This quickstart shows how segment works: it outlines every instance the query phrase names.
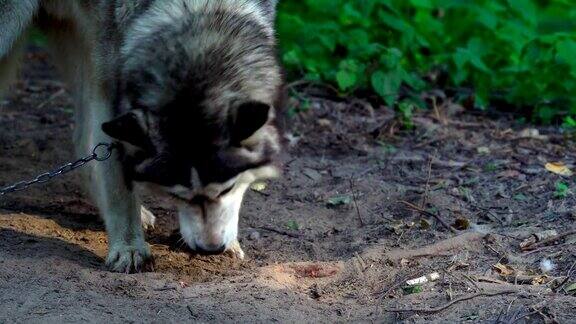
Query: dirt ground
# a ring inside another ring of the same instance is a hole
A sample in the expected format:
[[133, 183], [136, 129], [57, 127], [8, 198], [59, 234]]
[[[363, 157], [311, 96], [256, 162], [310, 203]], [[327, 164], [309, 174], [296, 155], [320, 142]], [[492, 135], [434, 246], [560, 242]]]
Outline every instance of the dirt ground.
[[[177, 245], [177, 223], [173, 211], [151, 199], [146, 203], [159, 219], [159, 225], [147, 235], [157, 262], [155, 272], [130, 275], [108, 272], [103, 266], [107, 241], [101, 219], [83, 194], [79, 174], [72, 174], [32, 189], [0, 198], [0, 322], [180, 322], [184, 321], [253, 322], [328, 322], [365, 321], [530, 323], [575, 322], [576, 286], [576, 235], [561, 235], [576, 230], [576, 202], [574, 177], [562, 177], [544, 169], [545, 163], [560, 161], [571, 167], [576, 166], [575, 146], [554, 128], [527, 131], [506, 117], [491, 119], [445, 101], [434, 111], [416, 114], [414, 131], [401, 131], [392, 111], [359, 101], [346, 103], [314, 98], [289, 120], [292, 144], [286, 157], [284, 178], [269, 182], [263, 191], [250, 190], [241, 214], [240, 240], [248, 259], [242, 262], [227, 256], [196, 256]], [[0, 186], [29, 178], [73, 159], [71, 138], [73, 117], [70, 98], [42, 52], [29, 53], [24, 75], [0, 108]], [[560, 236], [546, 236], [523, 251], [519, 246], [525, 239], [552, 229]], [[438, 280], [410, 287], [405, 281], [438, 272]], [[569, 186], [568, 191], [556, 187], [559, 181]]]

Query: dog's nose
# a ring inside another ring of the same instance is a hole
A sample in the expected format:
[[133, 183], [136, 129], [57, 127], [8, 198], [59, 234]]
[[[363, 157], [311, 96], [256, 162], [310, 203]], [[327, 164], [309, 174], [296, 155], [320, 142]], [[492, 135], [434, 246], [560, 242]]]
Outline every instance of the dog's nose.
[[226, 244], [218, 245], [207, 245], [205, 246], [200, 244], [196, 244], [196, 252], [203, 255], [211, 255], [220, 254], [224, 252], [226, 248]]

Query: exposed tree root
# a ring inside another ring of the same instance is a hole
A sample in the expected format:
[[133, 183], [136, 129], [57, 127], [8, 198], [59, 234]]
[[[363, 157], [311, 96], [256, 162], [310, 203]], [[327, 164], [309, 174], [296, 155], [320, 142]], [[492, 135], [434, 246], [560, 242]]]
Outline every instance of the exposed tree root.
[[396, 261], [403, 259], [407, 259], [430, 256], [444, 256], [453, 255], [455, 250], [462, 251], [468, 244], [482, 240], [485, 234], [470, 232], [451, 238], [426, 246], [412, 250], [398, 249], [387, 252], [384, 257], [389, 260]]

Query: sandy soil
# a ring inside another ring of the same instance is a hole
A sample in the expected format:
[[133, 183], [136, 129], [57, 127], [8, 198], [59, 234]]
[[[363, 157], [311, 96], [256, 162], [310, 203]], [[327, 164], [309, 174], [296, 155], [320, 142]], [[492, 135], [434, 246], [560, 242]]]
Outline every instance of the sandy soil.
[[[83, 195], [79, 174], [68, 175], [42, 186], [0, 198], [0, 322], [180, 322], [184, 321], [263, 322], [405, 321], [410, 322], [575, 322], [576, 297], [566, 291], [576, 280], [576, 236], [563, 237], [529, 251], [522, 251], [519, 244], [532, 234], [555, 229], [559, 234], [576, 230], [576, 196], [571, 192], [560, 198], [556, 197], [556, 183], [562, 181], [575, 191], [575, 178], [562, 178], [543, 169], [546, 162], [561, 161], [572, 167], [576, 164], [575, 146], [554, 129], [540, 129], [541, 136], [521, 137], [529, 134], [506, 118], [487, 119], [445, 102], [436, 112], [416, 114], [414, 131], [400, 131], [391, 111], [361, 103], [342, 103], [316, 98], [291, 118], [291, 132], [299, 139], [286, 156], [284, 178], [269, 183], [263, 192], [250, 191], [241, 215], [240, 241], [249, 258], [242, 263], [227, 256], [195, 256], [177, 245], [177, 224], [173, 211], [148, 199], [149, 208], [160, 218], [160, 224], [147, 235], [157, 262], [155, 272], [129, 275], [108, 272], [101, 263], [106, 253], [106, 234], [95, 210]], [[71, 139], [73, 117], [70, 98], [41, 52], [28, 55], [26, 71], [10, 96], [0, 105], [0, 185], [22, 180], [73, 159]], [[406, 280], [438, 272], [440, 279], [407, 289]], [[545, 274], [540, 265], [544, 258], [554, 265]]]

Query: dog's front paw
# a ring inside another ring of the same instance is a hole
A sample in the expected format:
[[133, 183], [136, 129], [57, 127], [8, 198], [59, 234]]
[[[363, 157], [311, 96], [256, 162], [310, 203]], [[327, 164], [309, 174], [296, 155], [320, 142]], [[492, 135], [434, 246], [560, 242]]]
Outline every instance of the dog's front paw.
[[245, 256], [245, 254], [238, 241], [236, 239], [230, 246], [227, 251], [227, 253], [231, 254], [234, 257], [240, 260], [244, 260]]
[[154, 229], [156, 220], [156, 218], [152, 212], [151, 212], [143, 206], [141, 208], [141, 220], [143, 228], [146, 230]]
[[106, 262], [106, 266], [112, 271], [116, 272], [129, 273], [141, 272], [147, 270], [152, 269], [152, 257], [150, 248], [146, 242], [139, 242], [141, 243], [131, 245], [127, 244], [116, 244], [110, 246]]

